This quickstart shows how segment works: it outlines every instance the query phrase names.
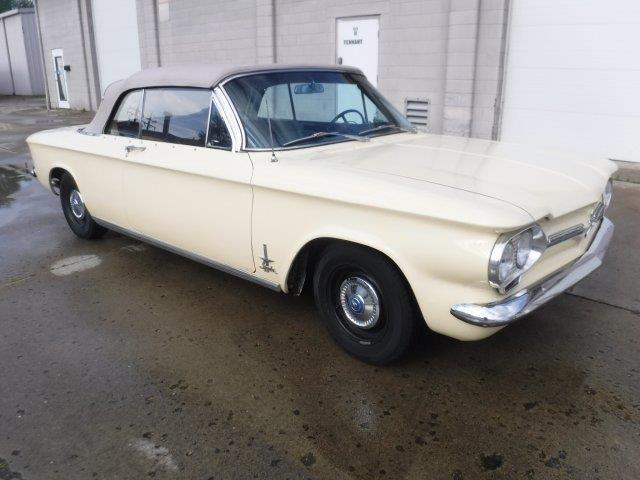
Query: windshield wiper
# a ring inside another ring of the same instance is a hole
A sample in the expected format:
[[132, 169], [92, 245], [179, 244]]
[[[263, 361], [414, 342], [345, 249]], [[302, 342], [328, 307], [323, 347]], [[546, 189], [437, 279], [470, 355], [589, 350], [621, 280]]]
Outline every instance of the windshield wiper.
[[359, 132], [358, 136], [359, 135], [364, 135], [369, 133], [373, 133], [379, 131], [393, 128], [403, 132], [413, 133], [417, 133], [417, 128], [410, 128], [412, 129], [401, 127], [391, 123], [380, 125], [379, 126]]
[[303, 142], [308, 140], [312, 140], [316, 138], [320, 138], [330, 136], [340, 136], [349, 139], [366, 142], [369, 141], [369, 137], [363, 137], [356, 135], [347, 134], [339, 132], [324, 132], [316, 132], [310, 135], [292, 140], [287, 142], [282, 145], [282, 147], [286, 147], [294, 144]]

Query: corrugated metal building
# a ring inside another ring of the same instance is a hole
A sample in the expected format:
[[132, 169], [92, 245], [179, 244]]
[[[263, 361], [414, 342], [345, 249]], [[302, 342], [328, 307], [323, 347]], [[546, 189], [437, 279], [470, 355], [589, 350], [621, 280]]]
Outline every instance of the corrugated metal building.
[[112, 81], [145, 67], [199, 62], [270, 63], [343, 63], [359, 66], [397, 107], [411, 114], [411, 119], [431, 132], [588, 149], [614, 159], [640, 161], [640, 142], [636, 139], [640, 126], [640, 95], [636, 92], [640, 79], [640, 56], [635, 52], [640, 41], [640, 3], [635, 0], [612, 0], [608, 2], [577, 2], [573, 0], [357, 0], [346, 2], [339, 0], [217, 0], [37, 0], [49, 92], [54, 107], [95, 109], [106, 86]]
[[26, 8], [21, 8], [8, 11], [0, 14], [0, 94], [7, 95], [44, 95], [45, 89], [40, 46], [37, 33], [36, 20], [34, 9]]

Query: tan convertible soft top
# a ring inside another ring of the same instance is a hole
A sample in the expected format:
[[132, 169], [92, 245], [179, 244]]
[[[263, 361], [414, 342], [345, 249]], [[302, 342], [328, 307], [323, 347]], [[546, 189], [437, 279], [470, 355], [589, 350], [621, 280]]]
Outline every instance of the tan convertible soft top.
[[293, 65], [273, 64], [255, 66], [226, 65], [222, 64], [210, 65], [204, 65], [183, 65], [153, 68], [140, 71], [125, 79], [114, 82], [107, 87], [102, 101], [91, 123], [83, 130], [87, 133], [94, 134], [102, 133], [114, 106], [122, 94], [130, 90], [151, 87], [173, 86], [180, 87], [213, 88], [226, 79], [236, 75], [277, 71], [302, 70], [320, 70], [362, 73], [358, 68], [338, 65], [311, 65], [297, 64]]

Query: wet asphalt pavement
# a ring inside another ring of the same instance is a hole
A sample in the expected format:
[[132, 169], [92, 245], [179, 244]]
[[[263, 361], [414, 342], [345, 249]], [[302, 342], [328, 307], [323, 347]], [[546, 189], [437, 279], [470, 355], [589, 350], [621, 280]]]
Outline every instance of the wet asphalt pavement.
[[432, 334], [421, 337], [403, 363], [385, 368], [368, 366], [346, 355], [329, 339], [316, 315], [311, 296], [287, 297], [111, 232], [101, 241], [79, 241], [67, 228], [57, 198], [19, 170], [29, 158], [24, 139], [30, 131], [88, 121], [88, 113], [46, 113], [36, 99], [0, 98], [0, 446], [0, 479], [197, 479], [258, 478], [369, 479], [373, 478], [450, 479], [640, 479], [640, 211], [640, 185], [617, 182], [611, 216], [618, 230], [605, 265], [573, 291], [484, 342], [464, 343]]

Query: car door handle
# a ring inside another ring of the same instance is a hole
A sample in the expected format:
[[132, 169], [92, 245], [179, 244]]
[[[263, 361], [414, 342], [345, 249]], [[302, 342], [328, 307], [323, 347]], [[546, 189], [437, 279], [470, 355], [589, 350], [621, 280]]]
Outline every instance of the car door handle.
[[131, 145], [127, 145], [124, 150], [128, 153], [135, 151], [141, 151], [139, 152], [146, 150], [146, 147], [143, 147]]

